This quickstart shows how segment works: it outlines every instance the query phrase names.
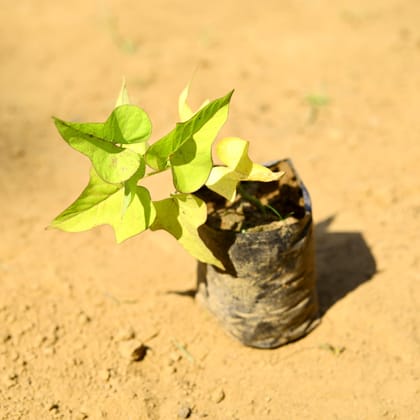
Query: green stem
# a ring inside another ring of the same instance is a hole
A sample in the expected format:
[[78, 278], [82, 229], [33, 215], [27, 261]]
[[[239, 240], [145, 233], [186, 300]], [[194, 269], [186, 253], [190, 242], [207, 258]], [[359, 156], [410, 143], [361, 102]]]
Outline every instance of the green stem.
[[284, 220], [284, 219], [280, 213], [273, 207], [270, 205], [266, 205], [265, 207], [272, 211], [278, 218], [280, 220]]
[[254, 205], [265, 215], [266, 213], [266, 207], [255, 197], [247, 193], [240, 183], [238, 186], [238, 190], [242, 197], [249, 202]]
[[[267, 205], [263, 205], [260, 200], [258, 200], [255, 196], [249, 195], [240, 183], [238, 186], [238, 190], [242, 197], [249, 202], [257, 207], [261, 212], [264, 216], [266, 214], [266, 210], [268, 209], [274, 214], [278, 217], [279, 220], [283, 220], [285, 219], [275, 208], [268, 204]], [[286, 216], [286, 217], [292, 214], [294, 213], [290, 213], [290, 214]]]

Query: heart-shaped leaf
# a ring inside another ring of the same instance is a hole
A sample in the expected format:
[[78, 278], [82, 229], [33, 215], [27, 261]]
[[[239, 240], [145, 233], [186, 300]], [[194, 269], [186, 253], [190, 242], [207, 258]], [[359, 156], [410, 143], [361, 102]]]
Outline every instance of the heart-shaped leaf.
[[195, 196], [190, 194], [175, 194], [169, 198], [154, 202], [156, 213], [156, 218], [154, 222], [151, 226], [151, 230], [164, 229], [177, 239], [180, 244], [194, 257], [203, 262], [211, 264], [223, 269], [223, 265], [213, 254], [207, 247], [200, 237], [197, 230], [199, 226], [205, 223], [207, 216], [207, 209], [206, 205], [202, 200]]
[[57, 128], [64, 140], [73, 148], [88, 157], [99, 176], [105, 181], [111, 183], [119, 183], [131, 178], [138, 169], [142, 158], [135, 152], [104, 140], [103, 125], [99, 123], [71, 123], [55, 118], [54, 121]]
[[75, 202], [54, 219], [50, 226], [69, 232], [78, 232], [87, 230], [99, 225], [106, 224], [111, 225], [114, 230], [117, 242], [121, 242], [147, 229], [154, 221], [156, 214], [149, 192], [146, 188], [137, 186], [129, 204], [123, 213], [125, 191], [124, 184], [110, 184], [103, 181], [92, 168], [90, 175], [90, 179], [87, 186]]
[[217, 111], [211, 119], [176, 151], [170, 158], [174, 184], [177, 190], [181, 192], [188, 193], [198, 190], [206, 181], [211, 171], [213, 165], [211, 152], [213, 143], [220, 129], [226, 121], [228, 114], [228, 104]]
[[173, 174], [175, 187], [178, 191], [187, 193], [195, 191], [203, 185], [209, 174], [212, 166], [211, 151], [211, 146], [218, 132], [226, 120], [228, 112], [228, 107], [233, 91], [223, 97], [212, 101], [188, 120], [177, 124], [174, 130], [149, 147], [145, 156], [147, 165], [156, 170], [162, 170], [171, 165]]
[[134, 105], [127, 104], [116, 107], [107, 120], [104, 125], [103, 137], [105, 140], [115, 144], [127, 144], [144, 142], [150, 137], [151, 131], [151, 123], [147, 114], [140, 108]]
[[235, 200], [237, 184], [242, 181], [255, 181], [268, 182], [277, 180], [285, 173], [281, 172], [274, 172], [262, 165], [258, 164], [252, 162], [248, 155], [249, 143], [248, 141], [235, 137], [229, 137], [221, 140], [216, 147], [216, 153], [222, 163], [228, 166], [218, 166], [213, 168], [206, 183], [207, 187], [222, 196], [231, 201]]

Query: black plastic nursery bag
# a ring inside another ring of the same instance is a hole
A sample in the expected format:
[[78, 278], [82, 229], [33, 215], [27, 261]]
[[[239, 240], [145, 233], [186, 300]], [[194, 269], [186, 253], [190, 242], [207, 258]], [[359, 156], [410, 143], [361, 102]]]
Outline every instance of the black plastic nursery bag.
[[[284, 160], [268, 166], [274, 170], [281, 170], [286, 173], [279, 181], [267, 183], [252, 182], [251, 189], [257, 198], [285, 216], [270, 223], [244, 228], [239, 231], [223, 228], [222, 216], [213, 217], [210, 213], [206, 224], [200, 228], [200, 235], [214, 253], [226, 267], [225, 271], [204, 263], [198, 263], [198, 275], [197, 296], [219, 320], [227, 331], [246, 345], [261, 348], [275, 348], [308, 334], [319, 322], [314, 259], [314, 246], [312, 212], [309, 194], [296, 172], [290, 160]], [[207, 191], [204, 198], [212, 208], [220, 208], [220, 200], [212, 193]], [[257, 210], [250, 208], [254, 215]]]

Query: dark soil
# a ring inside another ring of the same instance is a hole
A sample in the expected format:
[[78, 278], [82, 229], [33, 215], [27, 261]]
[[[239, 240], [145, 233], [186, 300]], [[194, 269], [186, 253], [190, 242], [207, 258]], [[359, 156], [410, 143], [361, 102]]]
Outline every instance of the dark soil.
[[300, 182], [287, 160], [283, 160], [269, 166], [271, 170], [285, 172], [279, 181], [267, 182], [242, 182], [238, 188], [238, 193], [234, 202], [230, 202], [206, 188], [199, 191], [197, 195], [207, 203], [208, 209], [208, 215], [207, 224], [216, 229], [229, 230], [238, 232], [246, 230], [268, 230], [275, 221], [276, 228], [279, 222], [285, 222], [288, 218], [299, 219], [304, 218], [305, 212], [303, 195]]

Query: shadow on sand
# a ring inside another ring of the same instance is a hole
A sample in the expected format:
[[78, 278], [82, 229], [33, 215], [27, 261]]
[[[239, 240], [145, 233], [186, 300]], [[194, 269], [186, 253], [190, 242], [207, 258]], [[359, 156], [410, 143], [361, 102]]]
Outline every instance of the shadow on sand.
[[331, 217], [321, 222], [316, 224], [315, 229], [317, 281], [321, 316], [325, 314], [335, 303], [362, 284], [371, 279], [376, 272], [376, 263], [374, 257], [360, 232], [332, 232], [328, 231], [329, 226], [333, 221], [335, 217]]
[[[360, 232], [331, 232], [327, 230], [334, 219], [334, 215], [325, 220], [316, 224], [315, 229], [316, 262], [317, 278], [317, 284], [320, 308], [320, 315], [322, 316], [338, 301], [343, 298], [349, 293], [365, 282], [371, 279], [376, 272], [376, 262], [369, 248]], [[181, 291], [173, 290], [168, 291], [165, 293], [194, 298], [197, 289], [190, 289]]]

